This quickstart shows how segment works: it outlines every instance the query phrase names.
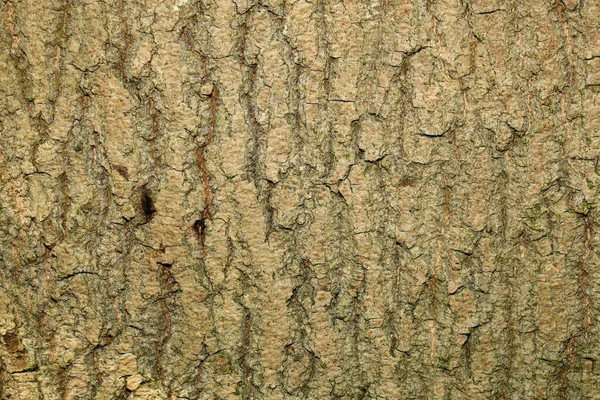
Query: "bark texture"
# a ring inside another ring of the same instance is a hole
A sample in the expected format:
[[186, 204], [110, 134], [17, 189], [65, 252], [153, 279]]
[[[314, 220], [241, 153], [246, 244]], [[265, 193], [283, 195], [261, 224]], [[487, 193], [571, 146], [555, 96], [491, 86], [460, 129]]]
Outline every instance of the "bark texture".
[[593, 0], [383, 0], [379, 1], [297, 0], [1, 0], [0, 17], [0, 399], [600, 399], [600, 215], [597, 208], [600, 183], [600, 4]]

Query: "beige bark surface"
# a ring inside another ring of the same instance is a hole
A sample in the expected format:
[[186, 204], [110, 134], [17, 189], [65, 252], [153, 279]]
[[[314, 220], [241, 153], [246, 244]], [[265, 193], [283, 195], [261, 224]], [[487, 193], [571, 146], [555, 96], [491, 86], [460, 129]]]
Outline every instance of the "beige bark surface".
[[0, 11], [0, 399], [108, 399], [600, 399], [600, 213], [600, 2], [593, 0], [378, 0], [162, 0], [1, 0]]

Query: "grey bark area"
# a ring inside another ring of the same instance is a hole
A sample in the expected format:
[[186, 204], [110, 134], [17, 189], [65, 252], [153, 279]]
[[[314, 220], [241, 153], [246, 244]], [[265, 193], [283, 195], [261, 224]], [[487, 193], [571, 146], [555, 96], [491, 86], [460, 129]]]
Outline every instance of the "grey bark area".
[[600, 2], [589, 0], [378, 0], [161, 0], [1, 0], [0, 17], [0, 398], [13, 400], [96, 399], [600, 399], [600, 212]]

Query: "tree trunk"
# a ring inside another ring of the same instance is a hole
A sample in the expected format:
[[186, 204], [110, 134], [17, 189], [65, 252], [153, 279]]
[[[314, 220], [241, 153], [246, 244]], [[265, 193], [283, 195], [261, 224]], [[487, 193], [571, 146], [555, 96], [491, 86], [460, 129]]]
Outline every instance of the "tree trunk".
[[599, 399], [600, 215], [597, 209], [600, 183], [600, 4], [589, 0], [350, 1], [152, 0], [2, 0], [0, 12], [0, 399]]

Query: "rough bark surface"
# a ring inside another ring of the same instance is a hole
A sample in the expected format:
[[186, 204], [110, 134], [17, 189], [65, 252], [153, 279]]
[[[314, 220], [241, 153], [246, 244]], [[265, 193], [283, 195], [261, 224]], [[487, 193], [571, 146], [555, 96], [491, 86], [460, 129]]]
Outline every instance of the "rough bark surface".
[[210, 0], [1, 0], [0, 17], [0, 399], [600, 399], [600, 213], [600, 3], [590, 0], [464, 1]]

